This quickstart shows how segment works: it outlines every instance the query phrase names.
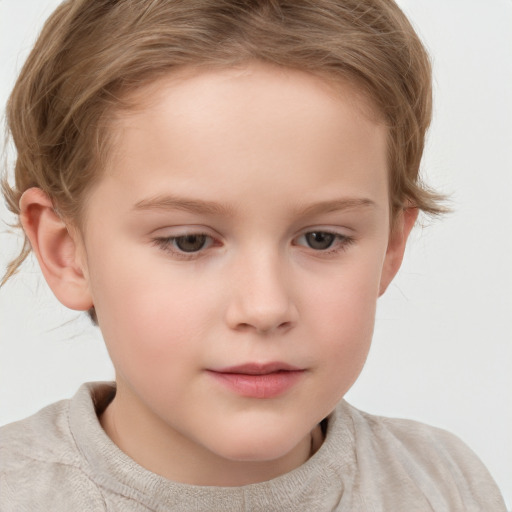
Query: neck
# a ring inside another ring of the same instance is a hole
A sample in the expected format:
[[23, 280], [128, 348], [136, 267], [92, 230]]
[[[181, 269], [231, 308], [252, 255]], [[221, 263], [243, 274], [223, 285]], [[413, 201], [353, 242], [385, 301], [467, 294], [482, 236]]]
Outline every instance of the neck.
[[116, 396], [99, 418], [103, 428], [112, 441], [125, 453], [141, 466], [154, 473], [176, 482], [206, 486], [241, 486], [270, 480], [299, 467], [317, 451], [324, 439], [319, 425], [301, 441], [292, 451], [277, 459], [250, 461], [230, 460], [216, 454], [173, 429], [143, 408], [140, 403], [127, 401], [118, 386]]

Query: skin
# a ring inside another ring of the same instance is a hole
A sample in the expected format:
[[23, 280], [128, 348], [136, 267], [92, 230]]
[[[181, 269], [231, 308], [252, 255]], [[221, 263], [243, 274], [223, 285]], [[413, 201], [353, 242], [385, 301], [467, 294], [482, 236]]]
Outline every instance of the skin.
[[[48, 198], [38, 189], [29, 189], [21, 199], [22, 221], [47, 280], [57, 297], [68, 307], [85, 310], [94, 305], [107, 347], [116, 370], [117, 395], [99, 419], [106, 432], [123, 451], [144, 467], [169, 479], [190, 484], [232, 486], [267, 480], [300, 466], [321, 443], [318, 423], [329, 414], [358, 377], [370, 347], [377, 301], [400, 266], [407, 237], [417, 213], [410, 208], [397, 217], [396, 228], [390, 233], [386, 129], [374, 116], [367, 116], [368, 106], [347, 83], [333, 86], [310, 74], [253, 63], [241, 68], [192, 72], [163, 78], [138, 93], [139, 108], [115, 121], [116, 148], [107, 171], [87, 199], [84, 229], [81, 233], [57, 217]], [[277, 360], [301, 369], [299, 377], [292, 387], [275, 397], [245, 397], [220, 383], [209, 371], [246, 363], [269, 363]], [[183, 235], [205, 235], [205, 246], [193, 252], [183, 253]], [[335, 234], [331, 247], [311, 247], [311, 231]]]

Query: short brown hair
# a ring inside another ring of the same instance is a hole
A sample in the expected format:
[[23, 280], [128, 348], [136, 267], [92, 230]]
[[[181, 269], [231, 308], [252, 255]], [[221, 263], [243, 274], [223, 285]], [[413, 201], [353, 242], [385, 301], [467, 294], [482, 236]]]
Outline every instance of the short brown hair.
[[[175, 69], [184, 66], [232, 66], [252, 59], [319, 74], [333, 80], [350, 80], [370, 99], [389, 130], [390, 201], [393, 213], [409, 205], [431, 214], [442, 213], [441, 197], [421, 184], [419, 170], [425, 135], [431, 119], [431, 69], [428, 55], [408, 20], [393, 0], [67, 0], [59, 6], [46, 23], [19, 76], [7, 106], [7, 121], [17, 152], [14, 187], [3, 180], [3, 189], [9, 209], [18, 216], [20, 196], [30, 187], [38, 187], [47, 193], [61, 216], [79, 223], [86, 194], [101, 174], [108, 151], [108, 118], [123, 106], [123, 95]], [[14, 273], [31, 249], [26, 238], [23, 251], [10, 265], [4, 280]]]

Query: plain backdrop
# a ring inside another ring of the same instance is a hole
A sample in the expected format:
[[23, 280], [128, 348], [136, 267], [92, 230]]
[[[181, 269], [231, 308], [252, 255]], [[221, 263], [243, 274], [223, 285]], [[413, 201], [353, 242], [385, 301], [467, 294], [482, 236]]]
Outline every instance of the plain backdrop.
[[[399, 276], [379, 303], [373, 347], [362, 375], [346, 397], [352, 404], [371, 413], [415, 419], [447, 429], [457, 434], [481, 457], [500, 486], [508, 505], [512, 506], [512, 236], [512, 0], [402, 0], [398, 2], [408, 14], [433, 57], [435, 84], [435, 116], [422, 166], [428, 183], [451, 195], [454, 212], [439, 221], [424, 223], [415, 229]], [[36, 263], [29, 261], [18, 275], [0, 291], [0, 424], [20, 419], [56, 400], [71, 397], [83, 381], [113, 379], [113, 371], [99, 332], [84, 315], [66, 310], [51, 295]], [[2, 111], [17, 74], [44, 20], [59, 2], [55, 0], [0, 0], [0, 101]], [[2, 204], [0, 211], [0, 272], [19, 245], [19, 238], [10, 233], [5, 223], [13, 221]]]

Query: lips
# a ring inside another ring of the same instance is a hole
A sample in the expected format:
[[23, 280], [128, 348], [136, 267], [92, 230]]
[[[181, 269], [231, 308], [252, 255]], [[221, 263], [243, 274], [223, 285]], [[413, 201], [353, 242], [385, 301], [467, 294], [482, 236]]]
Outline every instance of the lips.
[[225, 388], [241, 396], [250, 398], [267, 399], [277, 397], [285, 393], [297, 384], [305, 372], [305, 370], [285, 363], [277, 362], [273, 362], [263, 364], [251, 363], [212, 370], [208, 370], [209, 375]]
[[301, 368], [293, 366], [280, 362], [272, 362], [263, 364], [253, 363], [249, 363], [241, 365], [223, 368], [218, 370], [212, 370], [221, 373], [243, 374], [252, 375], [262, 375], [284, 371], [301, 371]]

